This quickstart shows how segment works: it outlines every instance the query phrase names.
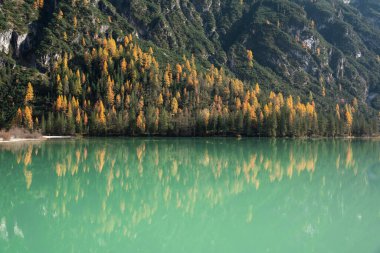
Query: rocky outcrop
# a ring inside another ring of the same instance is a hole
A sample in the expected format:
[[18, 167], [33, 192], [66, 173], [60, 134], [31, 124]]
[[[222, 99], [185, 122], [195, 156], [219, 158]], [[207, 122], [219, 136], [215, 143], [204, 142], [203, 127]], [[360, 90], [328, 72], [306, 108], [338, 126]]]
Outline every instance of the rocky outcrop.
[[0, 51], [5, 53], [8, 54], [10, 49], [11, 42], [13, 30], [12, 31], [11, 29], [6, 31], [0, 32]]
[[28, 34], [26, 33], [24, 34], [22, 34], [17, 36], [16, 45], [16, 54], [18, 57], [20, 50], [21, 46], [25, 44], [27, 37]]

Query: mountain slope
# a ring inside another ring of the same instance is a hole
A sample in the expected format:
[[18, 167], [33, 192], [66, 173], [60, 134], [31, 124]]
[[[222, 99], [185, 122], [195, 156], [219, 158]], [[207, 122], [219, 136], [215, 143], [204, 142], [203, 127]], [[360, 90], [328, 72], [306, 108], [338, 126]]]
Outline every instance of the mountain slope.
[[[380, 74], [378, 70], [380, 66], [380, 33], [378, 22], [379, 5], [375, 0], [359, 1], [321, 1], [298, 0], [294, 1], [282, 0], [185, 0], [181, 1], [167, 0], [139, 0], [63, 1], [41, 0], [14, 1], [4, 0], [0, 5], [0, 65], [4, 66], [0, 76], [2, 97], [4, 101], [2, 111], [2, 124], [9, 122], [24, 96], [11, 88], [16, 83], [19, 91], [25, 90], [28, 79], [33, 82], [40, 95], [35, 102], [38, 111], [48, 110], [54, 96], [51, 86], [55, 66], [65, 53], [69, 56], [69, 65], [74, 70], [78, 67], [84, 71], [83, 67], [86, 63], [86, 54], [93, 48], [97, 48], [101, 39], [111, 37], [120, 43], [126, 34], [133, 33], [138, 39], [140, 48], [147, 51], [151, 46], [158, 61], [162, 67], [167, 63], [174, 65], [181, 61], [183, 54], [189, 58], [194, 53], [199, 70], [206, 71], [213, 64], [217, 67], [222, 67], [226, 74], [243, 80], [248, 87], [259, 83], [264, 92], [281, 92], [285, 95], [299, 96], [304, 100], [315, 100], [316, 106], [323, 111], [330, 112], [336, 104], [351, 103], [356, 97], [362, 111], [369, 117], [375, 113], [374, 109], [380, 109]], [[247, 50], [254, 51], [253, 69], [247, 62]]]

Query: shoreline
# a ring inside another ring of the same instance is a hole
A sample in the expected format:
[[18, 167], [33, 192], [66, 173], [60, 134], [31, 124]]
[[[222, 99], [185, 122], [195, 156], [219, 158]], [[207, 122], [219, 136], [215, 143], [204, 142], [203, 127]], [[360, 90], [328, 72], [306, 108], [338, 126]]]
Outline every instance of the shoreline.
[[8, 140], [2, 140], [4, 139], [0, 138], [0, 144], [5, 143], [18, 143], [33, 142], [37, 142], [49, 140], [62, 139], [72, 139], [76, 137], [74, 136], [43, 136], [39, 138], [12, 138]]
[[280, 139], [297, 140], [322, 140], [326, 139], [347, 140], [380, 140], [380, 136], [363, 136], [359, 137], [353, 136], [326, 137], [321, 136], [319, 137], [266, 137], [244, 136], [80, 136], [82, 137], [74, 136], [43, 136], [39, 138], [12, 138], [9, 140], [4, 140], [0, 137], [0, 144], [16, 143], [35, 142], [45, 141], [52, 140], [79, 139], [77, 138], [92, 139], [113, 138], [117, 137], [128, 138], [143, 138], [152, 139], [159, 138], [157, 139], [164, 138], [202, 138], [231, 138], [240, 140], [241, 139], [275, 139], [282, 140]]

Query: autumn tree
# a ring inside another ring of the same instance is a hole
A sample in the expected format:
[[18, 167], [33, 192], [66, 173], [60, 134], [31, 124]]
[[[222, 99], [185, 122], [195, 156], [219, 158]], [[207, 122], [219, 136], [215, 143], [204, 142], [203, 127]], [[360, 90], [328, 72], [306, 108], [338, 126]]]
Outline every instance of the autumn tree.
[[248, 65], [251, 69], [253, 66], [253, 54], [251, 50], [247, 50], [247, 55]]
[[34, 97], [34, 92], [32, 84], [29, 82], [27, 86], [26, 95], [25, 94], [24, 104], [27, 105], [29, 104], [29, 102], [33, 101]]
[[73, 26], [75, 30], [77, 28], [78, 20], [77, 22], [77, 18], [78, 17], [74, 16], [73, 21]]
[[347, 132], [349, 136], [351, 135], [352, 131], [353, 118], [352, 114], [352, 110], [350, 106], [348, 105], [346, 105], [345, 108], [345, 116]]
[[140, 133], [144, 133], [145, 131], [146, 126], [145, 121], [144, 112], [142, 111], [140, 111], [137, 117], [136, 121], [136, 125], [140, 132]]
[[29, 130], [33, 130], [33, 122], [32, 109], [28, 106], [26, 106], [24, 110], [24, 121], [26, 126]]
[[171, 106], [171, 110], [173, 114], [177, 114], [178, 110], [178, 103], [176, 97], [173, 97], [172, 99]]
[[21, 108], [18, 108], [15, 116], [13, 121], [13, 125], [18, 126], [16, 127], [21, 127], [23, 118], [23, 116]]
[[102, 131], [103, 130], [104, 130], [106, 126], [106, 122], [105, 109], [104, 105], [102, 101], [103, 100], [99, 100], [96, 105], [96, 110], [95, 121], [98, 129]]
[[122, 73], [124, 73], [125, 75], [127, 68], [127, 63], [124, 57], [121, 62], [121, 69]]
[[107, 101], [109, 106], [112, 106], [114, 103], [115, 96], [114, 91], [114, 82], [108, 75], [107, 86]]

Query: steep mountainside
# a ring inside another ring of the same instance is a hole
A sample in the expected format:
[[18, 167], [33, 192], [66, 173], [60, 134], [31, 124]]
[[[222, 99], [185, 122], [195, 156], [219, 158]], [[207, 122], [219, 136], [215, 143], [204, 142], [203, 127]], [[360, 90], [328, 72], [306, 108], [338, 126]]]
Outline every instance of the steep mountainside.
[[[5, 125], [22, 105], [28, 81], [32, 81], [38, 94], [34, 103], [37, 112], [46, 109], [55, 97], [52, 81], [54, 69], [65, 53], [69, 55], [69, 64], [72, 69], [82, 69], [86, 62], [86, 53], [98, 46], [100, 39], [113, 37], [120, 44], [125, 35], [131, 33], [137, 38], [143, 51], [153, 48], [156, 59], [163, 66], [167, 63], [175, 64], [184, 56], [191, 58], [192, 53], [200, 70], [210, 69], [211, 64], [224, 70], [227, 75], [236, 77], [244, 81], [245, 85], [253, 87], [258, 82], [264, 92], [272, 91], [314, 100], [319, 110], [328, 112], [337, 104], [351, 103], [356, 97], [362, 112], [371, 115], [380, 109], [380, 28], [379, 24], [380, 6], [377, 0], [199, 0], [73, 0], [69, 1], [47, 0], [0, 0], [0, 80], [1, 120], [1, 125]], [[253, 68], [247, 62], [247, 49], [253, 52]]]

